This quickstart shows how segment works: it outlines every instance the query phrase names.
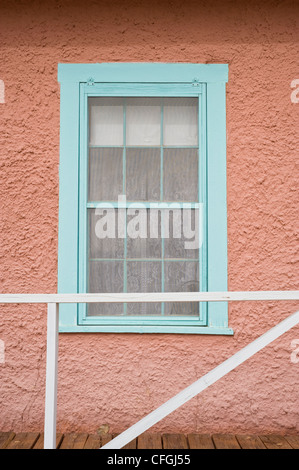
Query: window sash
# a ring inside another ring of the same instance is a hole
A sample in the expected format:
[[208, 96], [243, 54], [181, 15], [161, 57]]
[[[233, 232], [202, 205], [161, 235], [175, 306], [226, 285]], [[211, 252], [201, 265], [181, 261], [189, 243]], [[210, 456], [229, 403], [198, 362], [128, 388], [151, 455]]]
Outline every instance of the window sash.
[[[194, 208], [203, 207], [202, 222], [206, 229], [206, 91], [204, 83], [193, 88], [188, 84], [152, 84], [148, 85], [142, 84], [106, 84], [96, 85], [80, 84], [80, 150], [79, 207], [79, 227], [78, 286], [79, 292], [87, 292], [88, 266], [88, 256], [87, 209], [97, 206], [97, 201], [88, 201], [88, 154], [89, 150], [88, 127], [89, 111], [88, 106], [88, 98], [98, 96], [130, 96], [189, 97], [196, 97], [198, 101], [198, 145], [194, 147], [199, 149], [198, 178], [199, 202], [190, 201]], [[189, 316], [177, 316], [171, 317], [163, 315], [164, 306], [162, 304], [162, 316], [127, 315], [121, 316], [87, 316], [87, 306], [83, 304], [78, 304], [78, 318], [79, 324], [112, 324], [116, 325], [129, 324], [139, 325], [146, 324], [155, 325], [159, 324], [164, 325], [207, 325], [207, 307], [206, 303], [199, 303], [199, 317]], [[199, 251], [199, 291], [207, 291], [207, 255], [206, 230], [204, 230], [202, 246]], [[130, 201], [128, 205], [132, 208], [139, 201]], [[102, 208], [105, 201], [100, 201]]]

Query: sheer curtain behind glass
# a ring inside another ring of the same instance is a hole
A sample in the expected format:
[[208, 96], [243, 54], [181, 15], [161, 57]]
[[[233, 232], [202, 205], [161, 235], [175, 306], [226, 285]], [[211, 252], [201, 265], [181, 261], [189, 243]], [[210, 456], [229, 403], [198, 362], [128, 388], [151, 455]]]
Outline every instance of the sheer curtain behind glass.
[[[88, 208], [88, 292], [150, 292], [199, 291], [199, 248], [186, 250], [182, 211], [179, 206], [174, 210], [150, 210], [150, 203], [197, 203], [199, 191], [198, 166], [198, 104], [196, 98], [89, 98], [89, 140], [88, 203], [101, 203], [101, 209]], [[88, 315], [130, 316], [134, 315], [167, 317], [176, 315], [199, 316], [199, 303], [129, 303], [125, 304], [89, 304]], [[126, 195], [126, 208], [116, 209], [119, 195]], [[191, 212], [191, 225], [195, 226], [195, 211]], [[167, 221], [170, 230], [165, 229]], [[165, 239], [166, 230], [170, 235]]]

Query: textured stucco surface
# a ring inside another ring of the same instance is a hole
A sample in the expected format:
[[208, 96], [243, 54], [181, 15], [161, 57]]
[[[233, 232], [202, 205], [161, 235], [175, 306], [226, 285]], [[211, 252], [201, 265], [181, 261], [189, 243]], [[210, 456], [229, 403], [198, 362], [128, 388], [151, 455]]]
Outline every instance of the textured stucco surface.
[[[219, 63], [229, 63], [229, 82], [227, 88], [227, 122], [228, 278], [230, 290], [298, 289], [298, 143], [299, 105], [290, 101], [290, 82], [298, 76], [298, 1], [237, 2], [154, 1], [86, 2], [0, 2], [0, 78], [5, 84], [5, 104], [0, 104], [0, 292], [56, 292], [57, 283], [58, 179], [59, 151], [59, 86], [57, 79], [57, 62], [85, 62], [135, 61]], [[233, 337], [188, 335], [61, 334], [59, 354], [58, 429], [62, 431], [77, 430], [95, 432], [104, 423], [109, 425], [111, 431], [121, 431], [298, 308], [298, 303], [233, 303], [229, 310], [229, 323], [235, 332]], [[297, 326], [257, 355], [158, 424], [155, 430], [214, 432], [280, 432], [294, 433], [299, 431], [299, 363], [291, 363], [291, 341], [299, 337]], [[0, 306], [0, 338], [5, 341], [5, 364], [0, 364], [0, 429], [39, 430], [43, 427], [44, 411], [46, 310], [44, 306]]]

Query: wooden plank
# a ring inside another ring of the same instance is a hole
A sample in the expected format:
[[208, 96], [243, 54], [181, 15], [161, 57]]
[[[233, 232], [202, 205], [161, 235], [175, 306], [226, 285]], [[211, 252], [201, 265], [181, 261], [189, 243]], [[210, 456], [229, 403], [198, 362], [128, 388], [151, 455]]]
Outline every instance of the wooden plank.
[[235, 436], [231, 434], [224, 434], [218, 433], [220, 434], [213, 434], [212, 437], [213, 441], [215, 445], [216, 449], [239, 449], [241, 448]]
[[[187, 437], [182, 434], [175, 434], [167, 433], [162, 436], [160, 434], [144, 433], [125, 446], [124, 449], [162, 449], [162, 442], [164, 449], [215, 449], [255, 449], [299, 449], [299, 436], [261, 435], [263, 436], [251, 435], [214, 434], [213, 436], [206, 434], [189, 433]], [[111, 440], [116, 435], [108, 434], [104, 434], [101, 436], [97, 434], [88, 435], [87, 433], [71, 433], [64, 435], [60, 432], [56, 437], [56, 448], [69, 449], [97, 449]], [[0, 449], [43, 449], [44, 437], [44, 433], [26, 433], [0, 432]]]
[[90, 434], [88, 437], [86, 442], [84, 446], [84, 449], [100, 449], [101, 445], [101, 439], [100, 435], [96, 434]]
[[165, 433], [167, 434], [163, 434], [162, 438], [163, 446], [164, 449], [188, 449], [188, 443], [185, 435], [183, 434], [177, 434]]
[[162, 439], [160, 434], [148, 433], [143, 433], [138, 437], [137, 448], [140, 449], [162, 449]]
[[134, 439], [131, 441], [122, 448], [124, 449], [136, 449], [137, 447], [137, 439]]
[[32, 449], [34, 446], [39, 437], [39, 433], [35, 432], [31, 432], [27, 433], [23, 432], [21, 433], [17, 433], [12, 441], [8, 444], [7, 449]]
[[87, 440], [89, 434], [85, 433], [71, 433], [69, 434], [65, 434], [59, 449], [83, 449]]
[[113, 437], [112, 434], [106, 433], [108, 434], [102, 434], [101, 437], [101, 446], [103, 446], [112, 440]]
[[215, 449], [215, 448], [211, 435], [207, 434], [201, 434], [191, 433], [186, 437], [188, 438], [189, 448], [192, 449]]
[[[34, 449], [44, 449], [44, 433], [41, 433], [38, 439], [33, 448]], [[56, 449], [58, 449], [61, 443], [63, 438], [63, 434], [62, 433], [58, 433], [56, 436]]]
[[283, 436], [277, 435], [261, 435], [260, 437], [267, 449], [292, 449], [292, 447], [289, 443]]
[[242, 449], [266, 449], [265, 445], [263, 443], [259, 437], [260, 436], [254, 435], [241, 435], [237, 434], [236, 437]]
[[284, 436], [293, 449], [299, 449], [299, 436], [291, 435], [286, 435], [288, 436]]
[[72, 434], [74, 433], [69, 433], [71, 434], [64, 434], [62, 442], [60, 446], [60, 449], [72, 449], [73, 442], [75, 438], [76, 437]]
[[132, 441], [128, 442], [128, 444], [127, 444], [123, 447], [121, 448], [126, 449], [136, 449], [137, 447], [137, 439], [133, 439]]
[[74, 442], [73, 449], [84, 449], [84, 447], [88, 437], [88, 433], [79, 433]]
[[13, 432], [1, 432], [0, 435], [0, 449], [5, 449], [14, 438], [15, 437], [15, 433]]

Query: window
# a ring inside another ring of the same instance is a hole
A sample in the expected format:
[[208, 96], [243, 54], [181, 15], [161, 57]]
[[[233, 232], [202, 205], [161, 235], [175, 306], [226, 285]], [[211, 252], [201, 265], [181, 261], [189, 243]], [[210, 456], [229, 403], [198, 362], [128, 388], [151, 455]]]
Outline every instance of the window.
[[[227, 291], [225, 85], [227, 78], [227, 65], [175, 64], [59, 64], [59, 80], [61, 84], [61, 122], [58, 292], [148, 292]], [[116, 303], [61, 305], [60, 332], [146, 332], [232, 334], [227, 322], [227, 304], [222, 302], [206, 303], [155, 302], [151, 303]]]

